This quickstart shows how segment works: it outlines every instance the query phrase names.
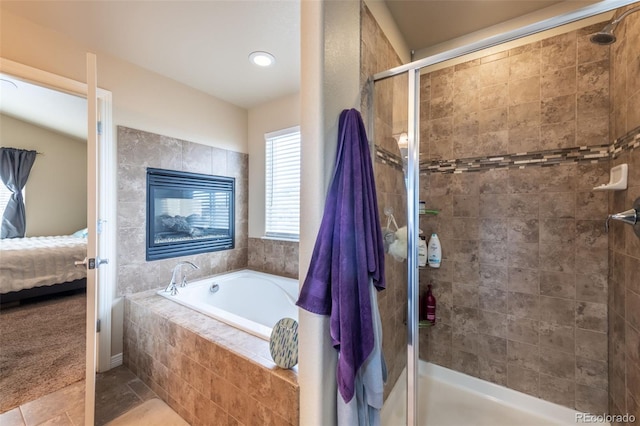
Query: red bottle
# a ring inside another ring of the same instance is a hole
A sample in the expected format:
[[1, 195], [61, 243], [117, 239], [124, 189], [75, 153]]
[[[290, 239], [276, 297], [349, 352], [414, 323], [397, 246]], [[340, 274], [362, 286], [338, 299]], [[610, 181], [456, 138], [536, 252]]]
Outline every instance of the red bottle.
[[427, 321], [431, 322], [434, 326], [436, 322], [436, 300], [432, 293], [432, 286], [433, 285], [429, 284], [426, 296], [426, 317]]

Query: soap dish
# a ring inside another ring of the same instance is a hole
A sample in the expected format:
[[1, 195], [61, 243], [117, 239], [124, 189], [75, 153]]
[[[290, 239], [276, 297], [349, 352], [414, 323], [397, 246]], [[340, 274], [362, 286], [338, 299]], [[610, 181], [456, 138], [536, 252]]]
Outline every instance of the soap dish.
[[610, 179], [609, 183], [598, 186], [593, 188], [594, 191], [609, 191], [626, 190], [627, 188], [628, 164], [622, 164], [612, 168], [610, 172]]

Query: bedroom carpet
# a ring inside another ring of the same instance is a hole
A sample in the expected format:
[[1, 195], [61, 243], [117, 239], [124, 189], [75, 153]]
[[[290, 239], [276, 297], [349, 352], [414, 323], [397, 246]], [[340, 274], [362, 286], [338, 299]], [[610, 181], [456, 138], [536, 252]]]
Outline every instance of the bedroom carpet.
[[84, 379], [85, 371], [85, 347], [86, 295], [82, 293], [0, 310], [0, 413]]

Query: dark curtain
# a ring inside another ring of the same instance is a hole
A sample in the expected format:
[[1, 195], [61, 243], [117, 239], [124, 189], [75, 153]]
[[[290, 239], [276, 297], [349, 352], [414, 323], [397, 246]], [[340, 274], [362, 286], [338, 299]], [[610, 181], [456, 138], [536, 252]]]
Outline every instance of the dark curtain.
[[3, 215], [0, 231], [0, 238], [21, 238], [25, 236], [26, 224], [25, 209], [22, 192], [36, 158], [37, 152], [13, 148], [0, 148], [0, 179], [12, 193]]

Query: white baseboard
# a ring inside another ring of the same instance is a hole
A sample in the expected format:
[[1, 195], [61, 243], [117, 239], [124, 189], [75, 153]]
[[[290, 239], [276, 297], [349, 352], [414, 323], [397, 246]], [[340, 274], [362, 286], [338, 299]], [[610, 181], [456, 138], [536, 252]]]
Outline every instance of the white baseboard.
[[116, 368], [117, 367], [123, 364], [123, 353], [121, 353], [111, 356], [110, 363], [110, 369]]

